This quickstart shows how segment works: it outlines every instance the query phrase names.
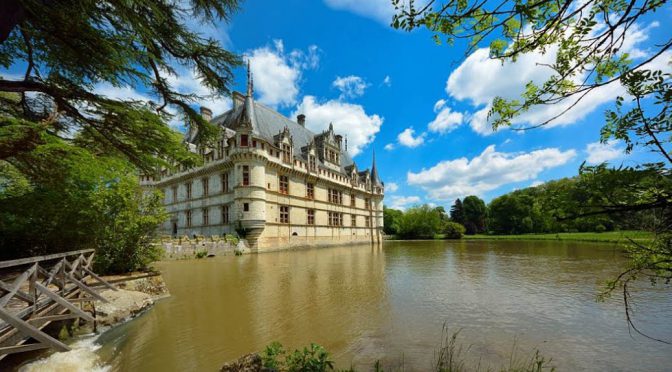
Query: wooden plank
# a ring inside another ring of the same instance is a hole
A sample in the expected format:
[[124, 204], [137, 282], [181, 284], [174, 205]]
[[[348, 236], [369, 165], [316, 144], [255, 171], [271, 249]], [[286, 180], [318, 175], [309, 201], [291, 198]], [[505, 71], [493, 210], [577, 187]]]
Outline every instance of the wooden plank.
[[90, 322], [94, 322], [95, 320], [92, 316], [78, 308], [78, 307], [69, 302], [65, 299], [57, 294], [53, 292], [39, 282], [35, 284], [37, 289], [43, 293], [48, 297], [60, 305], [66, 308], [80, 317]]
[[46, 283], [45, 282], [45, 286], [49, 286], [54, 279], [55, 279], [55, 275], [57, 274], [60, 269], [61, 265], [63, 265], [63, 261], [62, 260], [52, 268], [48, 275], [48, 279]]
[[99, 276], [92, 271], [87, 268], [84, 268], [84, 271], [99, 282], [105, 286], [115, 291], [119, 290], [114, 286], [109, 283]]
[[[15, 295], [18, 298], [31, 304], [34, 302], [32, 297], [28, 294], [21, 290], [17, 289]], [[12, 290], [10, 285], [0, 280], [0, 289], [2, 289], [8, 292], [8, 294]]]
[[61, 342], [48, 335], [26, 322], [16, 317], [5, 310], [4, 308], [0, 307], [0, 317], [7, 323], [15, 327], [19, 332], [53, 348], [58, 351], [68, 351], [71, 349]]
[[0, 261], [0, 268], [4, 268], [28, 264], [60, 258], [86, 253], [95, 252], [95, 249], [84, 249], [86, 250], [81, 250], [69, 252], [53, 254], [49, 255], [32, 257], [20, 259], [11, 260], [7, 261]]
[[17, 277], [11, 285], [11, 288], [8, 294], [0, 298], [0, 307], [4, 307], [9, 301], [16, 293], [20, 287], [29, 277], [36, 269], [35, 265], [30, 268], [22, 273], [19, 277]]
[[109, 303], [109, 301], [100, 295], [94, 290], [79, 281], [73, 276], [69, 274], [68, 277], [70, 281], [71, 281], [80, 288], [80, 289], [89, 294], [93, 297], [103, 302], [108, 303]]
[[49, 348], [51, 346], [41, 343], [34, 343], [30, 344], [18, 345], [6, 347], [0, 347], [0, 355], [12, 354], [15, 353], [31, 351]]
[[50, 315], [39, 317], [34, 317], [27, 320], [29, 322], [50, 321], [63, 320], [77, 318], [80, 316], [78, 314], [66, 313], [68, 314]]

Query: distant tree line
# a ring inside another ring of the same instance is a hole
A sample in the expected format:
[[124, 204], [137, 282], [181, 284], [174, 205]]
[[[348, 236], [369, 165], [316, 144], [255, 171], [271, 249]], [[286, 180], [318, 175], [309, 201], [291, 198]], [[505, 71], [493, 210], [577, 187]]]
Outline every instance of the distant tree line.
[[[444, 207], [431, 207], [427, 205], [415, 206], [405, 211], [384, 208], [384, 233], [408, 239], [429, 238], [442, 234], [459, 238], [462, 234], [445, 234], [457, 224], [468, 235], [488, 233], [502, 235], [537, 233], [583, 232], [598, 232], [629, 229], [638, 230], [650, 230], [661, 217], [662, 211], [654, 209], [608, 214], [600, 213], [592, 214], [584, 211], [586, 205], [594, 203], [595, 191], [599, 181], [608, 186], [609, 181], [600, 172], [600, 178], [589, 172], [576, 177], [551, 181], [541, 185], [514, 191], [495, 198], [488, 205], [480, 198], [474, 195], [455, 200], [447, 216]], [[647, 178], [646, 173], [624, 170], [611, 175], [625, 181], [629, 178], [636, 182], [641, 182]]]

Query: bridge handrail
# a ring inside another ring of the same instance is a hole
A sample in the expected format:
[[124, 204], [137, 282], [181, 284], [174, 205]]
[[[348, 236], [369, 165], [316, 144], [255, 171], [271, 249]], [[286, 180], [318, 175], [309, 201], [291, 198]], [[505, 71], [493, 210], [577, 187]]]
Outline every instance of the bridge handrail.
[[0, 261], [0, 269], [23, 265], [62, 258], [81, 254], [90, 253], [95, 251], [95, 249], [86, 249], [82, 250], [74, 251], [53, 254], [42, 256], [37, 256], [19, 259], [4, 261]]

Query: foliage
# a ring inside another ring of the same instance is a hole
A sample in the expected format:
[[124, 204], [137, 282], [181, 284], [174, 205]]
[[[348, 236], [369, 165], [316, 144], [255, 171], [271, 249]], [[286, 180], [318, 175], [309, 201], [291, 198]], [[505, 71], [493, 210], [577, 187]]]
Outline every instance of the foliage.
[[425, 205], [410, 208], [404, 212], [399, 221], [398, 235], [403, 238], [408, 239], [431, 239], [440, 232], [442, 225], [440, 215], [436, 210], [425, 204]]
[[239, 239], [238, 237], [232, 234], [226, 234], [224, 237], [226, 242], [231, 244], [235, 246], [237, 246]]
[[291, 353], [287, 353], [279, 342], [274, 342], [267, 346], [261, 356], [262, 360], [263, 366], [271, 370], [285, 372], [322, 372], [334, 370], [334, 365], [328, 352], [318, 344], [311, 343], [309, 347], [305, 347], [301, 350], [295, 350]]
[[478, 233], [486, 232], [487, 207], [484, 201], [476, 196], [472, 196], [468, 196], [462, 201], [464, 217], [464, 227], [465, 225], [467, 235], [472, 235]]
[[384, 206], [383, 210], [384, 222], [384, 233], [388, 235], [394, 235], [398, 234], [399, 230], [399, 226], [400, 220], [403, 214], [403, 212], [399, 210], [392, 209]]
[[116, 272], [139, 269], [158, 257], [158, 249], [150, 244], [157, 225], [165, 218], [160, 193], [142, 193], [133, 167], [123, 160], [115, 157], [94, 156], [89, 151], [52, 137], [44, 137], [44, 143], [29, 151], [0, 162], [0, 168], [4, 169], [0, 174], [0, 196], [0, 251], [4, 259], [97, 247], [97, 268]]
[[[0, 78], [0, 160], [30, 151], [45, 142], [45, 136], [67, 137], [69, 133], [80, 133], [80, 140], [72, 143], [98, 153], [121, 155], [146, 171], [153, 171], [157, 165], [168, 166], [176, 161], [186, 165], [192, 164], [199, 159], [183, 147], [178, 136], [166, 123], [176, 113], [197, 127], [199, 135], [205, 140], [213, 138], [218, 128], [207, 123], [191, 106], [198, 96], [191, 93], [179, 93], [170, 81], [177, 75], [175, 65], [195, 73], [200, 82], [216, 96], [229, 96], [233, 68], [240, 64], [239, 57], [223, 49], [217, 41], [190, 29], [190, 24], [211, 24], [220, 19], [226, 20], [238, 7], [237, 0], [192, 0], [175, 2], [171, 0], [126, 1], [71, 0], [67, 1], [2, 1], [0, 5], [0, 67], [26, 64], [25, 73], [18, 79]], [[115, 87], [140, 86], [146, 88], [152, 101], [147, 102], [135, 99], [112, 99], [95, 90], [102, 85]]]
[[450, 216], [451, 220], [457, 223], [464, 225], [465, 223], [465, 218], [463, 206], [462, 202], [459, 198], [457, 199], [456, 199], [453, 205], [450, 210]]
[[446, 239], [458, 239], [462, 238], [466, 231], [465, 227], [458, 223], [450, 221], [445, 221], [442, 228], [442, 233]]

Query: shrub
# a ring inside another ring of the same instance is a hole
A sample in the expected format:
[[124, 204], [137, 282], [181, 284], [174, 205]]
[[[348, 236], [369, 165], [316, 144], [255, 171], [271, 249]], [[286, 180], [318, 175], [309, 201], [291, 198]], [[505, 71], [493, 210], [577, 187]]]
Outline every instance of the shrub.
[[305, 347], [301, 350], [295, 350], [291, 353], [287, 353], [279, 342], [272, 342], [262, 353], [262, 363], [265, 368], [276, 371], [299, 372], [322, 372], [329, 371], [334, 369], [333, 362], [330, 358], [329, 354], [324, 348], [319, 345], [312, 343], [309, 348]]
[[600, 233], [604, 232], [608, 229], [603, 225], [601, 224], [599, 224], [594, 227], [595, 232]]
[[461, 239], [464, 234], [466, 230], [464, 226], [460, 224], [455, 222], [448, 221], [444, 223], [443, 229], [443, 233], [446, 239]]

